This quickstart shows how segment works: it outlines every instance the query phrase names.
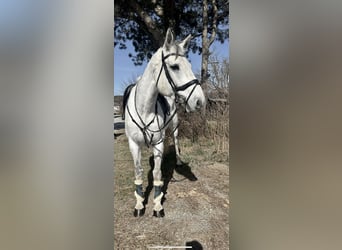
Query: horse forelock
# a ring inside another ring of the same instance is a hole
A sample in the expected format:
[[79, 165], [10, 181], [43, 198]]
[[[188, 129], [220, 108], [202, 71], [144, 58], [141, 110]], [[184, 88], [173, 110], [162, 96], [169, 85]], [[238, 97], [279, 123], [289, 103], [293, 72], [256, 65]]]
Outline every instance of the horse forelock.
[[[164, 55], [167, 56], [169, 54], [175, 54], [175, 59], [177, 59], [179, 55], [183, 55], [184, 54], [184, 50], [179, 44], [179, 42], [176, 42], [171, 46], [166, 51], [164, 50]], [[161, 48], [162, 51], [164, 48]]]

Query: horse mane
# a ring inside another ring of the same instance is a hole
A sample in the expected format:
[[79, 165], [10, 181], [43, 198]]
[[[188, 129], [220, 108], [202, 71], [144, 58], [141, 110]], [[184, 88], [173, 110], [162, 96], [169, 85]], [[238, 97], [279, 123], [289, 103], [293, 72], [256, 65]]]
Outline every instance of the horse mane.
[[[124, 90], [122, 109], [122, 118], [124, 121], [125, 117], [125, 107], [126, 109], [128, 99], [130, 95], [132, 89], [136, 84], [137, 83], [133, 83], [126, 87], [125, 92]], [[160, 94], [158, 94], [157, 101], [161, 106], [162, 110], [165, 116], [166, 114], [169, 115], [170, 113], [170, 106], [164, 96]]]
[[127, 103], [131, 90], [136, 84], [134, 83], [135, 84], [130, 84], [130, 85], [126, 87], [125, 92], [124, 90], [123, 100], [122, 109], [123, 107], [122, 114], [122, 118], [124, 121], [125, 117], [125, 110]]

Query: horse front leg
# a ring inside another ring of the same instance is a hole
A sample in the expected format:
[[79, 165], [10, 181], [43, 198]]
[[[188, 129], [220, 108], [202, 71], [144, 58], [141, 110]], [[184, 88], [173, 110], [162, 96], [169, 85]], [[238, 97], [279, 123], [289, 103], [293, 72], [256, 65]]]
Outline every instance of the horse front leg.
[[182, 166], [182, 161], [180, 155], [180, 151], [178, 139], [178, 129], [177, 126], [173, 133], [173, 139], [175, 147], [176, 157], [176, 165], [180, 166], [181, 164]]
[[163, 207], [161, 203], [162, 198], [164, 194], [163, 195], [162, 188], [163, 184], [162, 177], [161, 166], [164, 147], [163, 143], [154, 146], [153, 151], [154, 157], [153, 182], [154, 187], [155, 191], [154, 197], [154, 201], [153, 216], [158, 217], [164, 217], [165, 215]]
[[134, 194], [136, 198], [136, 203], [134, 211], [134, 215], [135, 217], [139, 216], [143, 216], [145, 212], [145, 207], [143, 203], [144, 199], [143, 186], [142, 188], [143, 180], [143, 169], [141, 166], [141, 151], [140, 146], [131, 139], [129, 139], [129, 146], [133, 159], [135, 167], [135, 181], [134, 181], [136, 188]]
[[175, 148], [176, 156], [176, 165], [182, 165], [182, 161], [180, 155], [180, 151], [178, 137], [178, 116], [176, 113], [172, 120], [172, 124], [173, 138]]

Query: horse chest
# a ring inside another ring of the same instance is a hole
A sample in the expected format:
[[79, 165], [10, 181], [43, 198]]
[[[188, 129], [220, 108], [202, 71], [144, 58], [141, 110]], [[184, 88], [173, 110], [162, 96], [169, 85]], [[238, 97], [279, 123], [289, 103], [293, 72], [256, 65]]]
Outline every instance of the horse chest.
[[127, 126], [126, 130], [132, 139], [136, 142], [140, 144], [146, 143], [149, 144], [154, 144], [158, 143], [164, 138], [165, 134], [165, 130], [164, 126], [163, 117], [161, 117], [157, 116], [151, 124], [144, 128], [141, 124], [139, 129], [137, 129], [137, 125], [132, 122], [132, 121], [125, 125]]

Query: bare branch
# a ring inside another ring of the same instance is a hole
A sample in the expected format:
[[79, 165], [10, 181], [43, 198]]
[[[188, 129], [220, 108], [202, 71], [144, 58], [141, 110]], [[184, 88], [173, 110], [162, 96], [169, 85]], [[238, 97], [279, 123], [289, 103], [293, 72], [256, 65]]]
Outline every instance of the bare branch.
[[148, 30], [152, 35], [154, 39], [153, 40], [155, 47], [158, 48], [161, 46], [162, 46], [163, 41], [162, 36], [162, 32], [158, 29], [156, 24], [153, 20], [148, 14], [137, 2], [133, 0], [129, 0], [128, 3], [132, 8], [138, 15], [140, 18], [145, 24]]

